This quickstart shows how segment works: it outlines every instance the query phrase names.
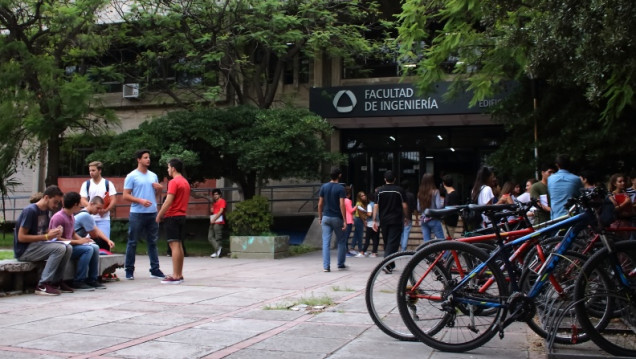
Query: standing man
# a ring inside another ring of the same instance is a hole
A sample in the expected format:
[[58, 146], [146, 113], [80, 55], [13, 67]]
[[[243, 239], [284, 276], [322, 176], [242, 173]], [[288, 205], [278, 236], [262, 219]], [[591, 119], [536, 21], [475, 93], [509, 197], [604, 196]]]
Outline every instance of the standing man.
[[226, 202], [222, 197], [221, 189], [216, 188], [212, 190], [213, 202], [211, 209], [210, 223], [208, 235], [208, 240], [213, 248], [213, 253], [209, 256], [212, 258], [216, 258], [220, 257], [222, 250], [222, 236], [225, 223], [224, 219], [225, 217]]
[[558, 154], [555, 161], [558, 171], [548, 178], [547, 186], [550, 199], [551, 213], [551, 218], [554, 219], [568, 214], [568, 209], [564, 206], [568, 200], [573, 197], [578, 197], [583, 186], [581, 179], [577, 176], [569, 172], [571, 162], [568, 155], [562, 154]]
[[550, 220], [551, 214], [551, 210], [548, 192], [548, 186], [547, 188], [548, 179], [554, 172], [553, 166], [549, 165], [544, 165], [541, 170], [541, 180], [533, 184], [530, 188], [530, 198], [537, 200], [538, 207], [535, 212], [535, 216], [537, 223], [542, 223]]
[[182, 272], [184, 259], [184, 253], [182, 243], [185, 237], [185, 227], [186, 215], [190, 194], [190, 186], [187, 180], [182, 176], [183, 168], [183, 164], [181, 160], [177, 159], [171, 159], [168, 163], [167, 171], [172, 180], [169, 181], [166, 199], [163, 204], [156, 218], [156, 222], [160, 223], [164, 218], [167, 241], [172, 253], [173, 274], [165, 277], [161, 282], [163, 284], [180, 284], [184, 281]]
[[103, 207], [98, 212], [92, 215], [96, 224], [106, 237], [110, 239], [110, 211], [115, 208], [117, 191], [113, 183], [101, 176], [103, 165], [100, 161], [95, 161], [88, 164], [89, 174], [91, 178], [83, 183], [80, 189], [80, 194], [82, 198], [81, 203], [81, 207], [87, 207], [90, 201], [93, 197], [98, 196], [102, 198], [104, 203]]
[[339, 182], [342, 173], [339, 167], [335, 167], [331, 169], [330, 177], [331, 181], [322, 185], [319, 192], [318, 215], [322, 231], [322, 245], [323, 267], [323, 272], [330, 272], [330, 244], [333, 232], [336, 236], [338, 250], [337, 257], [338, 269], [347, 269], [345, 264], [347, 243], [344, 234], [346, 227], [346, 216], [344, 200], [346, 196], [345, 189]]
[[57, 210], [64, 194], [57, 186], [50, 186], [45, 189], [42, 197], [36, 202], [31, 204], [24, 209], [17, 219], [14, 234], [14, 257], [20, 261], [46, 261], [46, 263], [34, 294], [54, 296], [59, 295], [63, 292], [74, 292], [71, 288], [62, 281], [65, 268], [72, 254], [72, 249], [71, 245], [51, 240], [60, 236], [63, 232], [61, 227], [49, 230], [50, 216], [50, 211]]
[[75, 231], [75, 221], [74, 214], [79, 212], [80, 208], [81, 197], [79, 193], [75, 192], [67, 192], [63, 197], [63, 208], [52, 216], [49, 225], [49, 230], [58, 227], [63, 227], [63, 232], [56, 240], [62, 240], [69, 241], [72, 246], [72, 252], [71, 259], [77, 261], [76, 268], [76, 272], [71, 287], [76, 290], [92, 291], [96, 289], [105, 289], [106, 287], [98, 282], [99, 260], [99, 247], [90, 237], [80, 237]]
[[[374, 230], [378, 230], [378, 220], [380, 224], [381, 231], [385, 246], [384, 258], [398, 251], [400, 243], [400, 239], [403, 229], [407, 225], [408, 217], [408, 208], [406, 195], [400, 186], [395, 185], [395, 176], [391, 170], [387, 170], [384, 176], [385, 184], [378, 189], [373, 213], [374, 225]], [[383, 270], [388, 274], [392, 273], [395, 264], [386, 266]]]
[[130, 280], [134, 280], [135, 260], [137, 241], [143, 232], [145, 232], [148, 245], [148, 253], [150, 264], [150, 276], [153, 278], [159, 278], [163, 279], [165, 276], [159, 268], [159, 263], [157, 246], [158, 232], [159, 225], [156, 221], [157, 213], [157, 195], [161, 193], [162, 186], [158, 181], [157, 175], [148, 169], [150, 165], [150, 151], [145, 149], [136, 151], [137, 168], [128, 174], [125, 179], [124, 185], [123, 198], [128, 201], [132, 202], [130, 210], [129, 223], [128, 239], [125, 257], [125, 265], [126, 279]]

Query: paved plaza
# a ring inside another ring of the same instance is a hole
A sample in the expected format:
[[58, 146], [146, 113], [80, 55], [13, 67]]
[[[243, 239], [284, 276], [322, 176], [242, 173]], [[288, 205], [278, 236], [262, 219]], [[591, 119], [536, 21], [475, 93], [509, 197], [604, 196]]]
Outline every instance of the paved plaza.
[[[309, 359], [318, 358], [488, 358], [546, 358], [547, 351], [543, 342], [522, 323], [516, 323], [507, 329], [503, 341], [496, 337], [483, 347], [465, 354], [437, 352], [419, 342], [400, 342], [384, 334], [373, 324], [366, 310], [364, 292], [369, 273], [382, 258], [347, 258], [348, 270], [323, 273], [321, 255], [319, 251], [303, 255], [275, 260], [187, 257], [184, 266], [185, 283], [178, 285], [161, 285], [160, 280], [149, 277], [147, 256], [137, 256], [135, 280], [107, 283], [107, 289], [48, 297], [31, 294], [0, 298], [0, 358], [164, 358], [168, 359], [191, 358]], [[334, 302], [323, 310], [289, 309], [293, 304], [312, 299], [321, 300], [330, 299]], [[168, 275], [171, 271], [171, 258], [160, 257], [162, 269]], [[124, 277], [123, 269], [117, 269], [118, 277]]]

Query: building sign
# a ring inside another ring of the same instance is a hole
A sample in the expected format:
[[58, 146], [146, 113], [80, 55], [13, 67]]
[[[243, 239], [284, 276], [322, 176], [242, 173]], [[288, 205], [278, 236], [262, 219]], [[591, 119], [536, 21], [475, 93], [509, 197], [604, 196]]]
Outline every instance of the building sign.
[[470, 107], [471, 93], [465, 93], [450, 100], [443, 99], [443, 95], [448, 89], [449, 83], [440, 83], [435, 86], [436, 91], [425, 96], [419, 96], [415, 87], [411, 84], [396, 84], [317, 88], [311, 88], [310, 93], [310, 110], [319, 115], [326, 118], [351, 117], [400, 116], [430, 115], [469, 114], [484, 113], [491, 107], [499, 103], [503, 99], [502, 95], [480, 101], [476, 106]]

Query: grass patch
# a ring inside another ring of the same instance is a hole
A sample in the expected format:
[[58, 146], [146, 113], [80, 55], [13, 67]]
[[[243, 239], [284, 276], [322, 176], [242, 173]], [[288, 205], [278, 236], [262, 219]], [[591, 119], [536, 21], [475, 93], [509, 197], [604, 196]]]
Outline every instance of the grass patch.
[[332, 286], [332, 290], [336, 292], [342, 291], [347, 292], [351, 292], [356, 291], [353, 289], [348, 287], [344, 287], [342, 288], [339, 286]]
[[[188, 256], [209, 256], [212, 252], [212, 247], [207, 240], [186, 239], [185, 245]], [[115, 246], [112, 251], [114, 253], [124, 254], [126, 251], [126, 246], [127, 244], [126, 237], [119, 237], [112, 236], [115, 243]], [[2, 233], [0, 236], [0, 249], [13, 249], [13, 233]], [[159, 255], [166, 255], [168, 246], [166, 239], [159, 239], [157, 244]], [[143, 255], [147, 254], [147, 243], [144, 239], [143, 241], [138, 241], [136, 250], [136, 254]], [[12, 251], [10, 256], [13, 256]]]
[[316, 297], [312, 295], [311, 297], [302, 297], [298, 300], [294, 302], [284, 302], [267, 305], [262, 309], [267, 310], [288, 310], [299, 305], [305, 305], [309, 307], [323, 306], [326, 307], [334, 304], [334, 300], [326, 295], [320, 297]]
[[15, 258], [14, 257], [14, 255], [13, 251], [4, 250], [0, 250], [0, 260], [11, 259]]
[[316, 297], [312, 296], [307, 298], [303, 297], [300, 298], [299, 303], [300, 304], [305, 304], [309, 306], [328, 306], [334, 304], [334, 300], [329, 297], [325, 295], [320, 297]]
[[311, 246], [305, 244], [302, 244], [298, 245], [291, 245], [289, 246], [289, 250], [290, 256], [295, 256], [300, 255], [318, 250], [318, 249], [314, 248]]

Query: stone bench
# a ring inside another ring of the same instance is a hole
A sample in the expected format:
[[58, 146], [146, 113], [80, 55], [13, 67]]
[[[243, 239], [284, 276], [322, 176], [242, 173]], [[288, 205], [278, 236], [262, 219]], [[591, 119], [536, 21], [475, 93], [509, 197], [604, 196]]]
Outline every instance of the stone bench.
[[[45, 262], [25, 262], [14, 259], [0, 260], [0, 293], [23, 293], [29, 289], [35, 288], [45, 264]], [[116, 269], [124, 266], [124, 260], [125, 256], [122, 254], [113, 254], [111, 255], [100, 255], [99, 272], [100, 275], [110, 273], [114, 273]], [[64, 280], [73, 280], [75, 272], [76, 261], [71, 260], [66, 268], [63, 277]]]

